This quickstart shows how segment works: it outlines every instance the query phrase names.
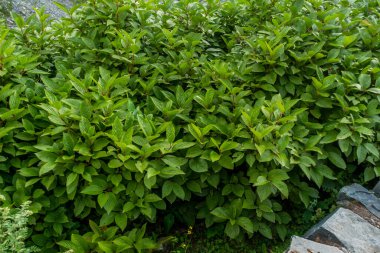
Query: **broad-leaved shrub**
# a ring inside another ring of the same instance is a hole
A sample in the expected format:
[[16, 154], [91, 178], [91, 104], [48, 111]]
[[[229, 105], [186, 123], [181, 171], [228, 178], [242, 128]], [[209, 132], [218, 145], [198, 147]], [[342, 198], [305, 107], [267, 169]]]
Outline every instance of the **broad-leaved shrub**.
[[26, 21], [14, 13], [15, 29], [0, 28], [0, 159], [1, 191], [11, 203], [19, 204], [31, 199], [33, 233], [32, 240], [46, 252], [56, 252], [58, 246], [78, 252], [140, 252], [158, 247], [156, 243], [144, 236], [146, 225], [151, 229], [164, 222], [170, 228], [174, 213], [177, 221], [186, 223], [205, 222], [207, 228], [221, 222], [230, 238], [258, 236], [286, 238], [291, 208], [307, 205], [325, 188], [330, 189], [337, 182], [350, 182], [354, 176], [367, 182], [380, 176], [379, 150], [380, 38], [380, 2], [375, 0], [341, 1], [300, 0], [172, 1], [92, 0], [66, 11], [68, 17], [53, 23], [41, 10]]

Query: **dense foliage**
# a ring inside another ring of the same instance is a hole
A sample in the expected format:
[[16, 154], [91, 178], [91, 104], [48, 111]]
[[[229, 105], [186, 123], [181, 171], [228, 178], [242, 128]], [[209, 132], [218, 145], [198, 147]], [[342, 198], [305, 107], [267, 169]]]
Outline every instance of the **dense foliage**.
[[25, 20], [13, 14], [17, 27], [11, 30], [2, 25], [0, 29], [0, 174], [1, 194], [6, 195], [6, 202], [18, 205], [30, 199], [33, 213], [31, 240], [45, 252], [70, 249], [76, 252], [138, 252], [158, 247], [154, 240], [148, 238], [154, 227], [164, 226], [168, 232], [175, 221], [190, 224], [203, 222], [210, 228], [216, 223], [223, 224], [225, 233], [232, 238], [262, 235], [268, 238], [285, 238], [290, 220], [289, 210], [309, 205], [311, 200], [318, 197], [319, 189], [327, 191], [356, 177], [368, 181], [380, 176], [379, 150], [380, 38], [380, 2], [372, 0], [348, 1], [292, 0], [272, 1], [265, 0], [207, 1], [166, 1], [91, 0], [86, 4], [67, 10], [68, 18], [52, 23], [43, 12], [37, 11], [35, 16]]

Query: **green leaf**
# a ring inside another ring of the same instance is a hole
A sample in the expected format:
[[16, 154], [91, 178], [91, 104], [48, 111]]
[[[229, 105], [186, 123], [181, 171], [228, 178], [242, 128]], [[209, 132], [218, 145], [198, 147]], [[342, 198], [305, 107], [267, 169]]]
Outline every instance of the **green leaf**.
[[86, 186], [81, 192], [82, 194], [93, 195], [98, 195], [102, 193], [105, 189], [106, 188], [98, 185], [88, 185], [90, 186]]
[[74, 149], [76, 142], [72, 134], [68, 133], [63, 133], [63, 140], [64, 150], [66, 150], [70, 155], [73, 154]]
[[260, 233], [261, 234], [267, 238], [270, 239], [274, 238], [272, 236], [272, 232], [269, 226], [264, 223], [259, 223], [259, 230], [258, 230]]
[[78, 174], [74, 173], [70, 173], [68, 177], [67, 176], [66, 184], [67, 186], [70, 185], [75, 182], [78, 178]]
[[358, 35], [359, 34], [353, 34], [355, 35], [348, 36], [344, 36], [343, 44], [345, 48], [346, 47], [352, 43], [357, 39]]
[[220, 147], [220, 152], [224, 152], [229, 150], [236, 149], [240, 144], [235, 142], [229, 141], [225, 141]]
[[134, 247], [134, 243], [132, 239], [126, 236], [121, 236], [119, 237], [118, 237], [114, 240], [113, 241], [114, 244], [121, 247], [123, 250], [127, 250], [132, 248]]
[[4, 137], [5, 136], [11, 131], [17, 127], [4, 127], [0, 129], [0, 138]]
[[226, 209], [222, 207], [219, 207], [215, 208], [212, 212], [211, 210], [211, 214], [221, 219], [225, 220], [230, 219], [229, 215], [227, 213]]
[[41, 176], [51, 171], [53, 171], [56, 166], [56, 163], [52, 162], [47, 162], [49, 163], [46, 163], [42, 166], [41, 167], [39, 172], [39, 176]]
[[243, 196], [244, 192], [244, 186], [243, 186], [239, 184], [236, 184], [232, 185], [232, 191], [236, 196], [241, 197]]
[[262, 202], [268, 198], [272, 192], [272, 186], [269, 184], [264, 184], [266, 185], [258, 186], [257, 189], [257, 193], [259, 197], [261, 202]]
[[284, 182], [280, 181], [272, 181], [272, 185], [273, 184], [287, 199], [289, 194], [287, 185]]
[[201, 140], [203, 137], [202, 133], [198, 126], [194, 125], [195, 124], [190, 124], [188, 128], [189, 131], [196, 140], [198, 140], [198, 142], [201, 142]]
[[123, 212], [126, 213], [127, 213], [135, 208], [135, 205], [131, 202], [126, 202], [128, 203], [124, 204], [123, 208]]
[[97, 199], [98, 201], [99, 206], [102, 208], [104, 207], [107, 202], [108, 198], [108, 194], [104, 193], [100, 193], [102, 194], [99, 194]]
[[360, 74], [359, 78], [358, 79], [360, 84], [363, 90], [364, 89], [368, 89], [370, 87], [371, 83], [371, 76], [368, 74]]
[[255, 181], [254, 186], [260, 186], [268, 184], [269, 182], [266, 178], [265, 176], [259, 176], [258, 178], [257, 176], [256, 183]]
[[166, 167], [162, 169], [159, 175], [160, 176], [165, 178], [169, 178], [173, 177], [177, 175], [182, 175], [186, 174], [179, 168], [171, 167]]
[[118, 168], [122, 166], [123, 166], [123, 162], [119, 161], [121, 160], [116, 159], [112, 159], [108, 164], [108, 167], [111, 168]]
[[240, 232], [240, 228], [238, 224], [236, 224], [232, 225], [229, 221], [226, 225], [225, 230], [226, 235], [230, 237], [231, 239], [235, 239], [239, 234]]
[[301, 191], [299, 192], [299, 196], [302, 202], [304, 203], [305, 207], [308, 207], [310, 203], [310, 198], [307, 192]]
[[287, 229], [285, 225], [281, 224], [277, 224], [276, 226], [276, 230], [281, 240], [284, 241], [286, 237], [287, 233]]
[[222, 156], [214, 151], [211, 151], [210, 154], [210, 158], [212, 162], [215, 162], [219, 160], [220, 158]]
[[175, 128], [172, 122], [169, 122], [171, 123], [167, 126], [166, 131], [166, 137], [169, 143], [173, 143], [175, 139]]
[[168, 196], [172, 193], [173, 189], [173, 183], [169, 181], [165, 181], [162, 187], [162, 198], [164, 198]]
[[367, 152], [368, 152], [366, 148], [364, 147], [366, 146], [360, 145], [357, 148], [357, 152], [358, 164], [361, 164], [364, 160], [365, 162], [365, 160], [367, 156]]
[[173, 183], [173, 191], [175, 195], [179, 198], [183, 200], [185, 199], [185, 192], [183, 188], [179, 184], [175, 183]]
[[92, 146], [93, 151], [100, 151], [110, 143], [110, 141], [104, 138], [100, 138], [98, 139], [94, 142], [93, 147]]
[[218, 165], [219, 163], [222, 167], [232, 170], [234, 168], [234, 164], [233, 161], [229, 155], [222, 155], [220, 159], [218, 161]]
[[111, 253], [115, 252], [113, 250], [113, 246], [112, 242], [106, 241], [98, 241], [98, 246], [103, 252], [107, 253]]
[[127, 225], [127, 223], [128, 219], [126, 214], [124, 213], [119, 213], [121, 214], [116, 214], [115, 217], [115, 222], [117, 226], [122, 230], [120, 231], [124, 231]]
[[65, 213], [65, 210], [61, 207], [54, 211], [50, 212], [48, 212], [44, 219], [45, 222], [54, 223], [58, 223], [63, 224], [61, 223], [66, 223], [68, 222], [68, 218]]
[[153, 193], [151, 194], [147, 194], [144, 198], [145, 201], [148, 202], [157, 202], [161, 200], [162, 200], [159, 196]]
[[274, 59], [280, 58], [284, 53], [284, 44], [281, 44], [279, 45], [274, 48], [272, 53], [271, 54], [271, 55], [273, 58]]
[[42, 161], [48, 163], [53, 163], [57, 160], [58, 156], [54, 153], [46, 151], [41, 151], [34, 154]]
[[195, 145], [197, 143], [191, 142], [180, 142], [176, 141], [179, 142], [175, 144], [173, 148], [173, 150], [176, 150], [187, 149]]
[[21, 175], [25, 177], [35, 177], [39, 176], [39, 168], [23, 168], [19, 170], [20, 175]]
[[189, 161], [189, 165], [192, 170], [198, 173], [207, 172], [208, 170], [208, 165], [207, 161], [204, 160], [200, 158], [194, 158]]
[[23, 118], [22, 121], [24, 127], [27, 132], [34, 133], [35, 131], [35, 129], [33, 123], [28, 120]]
[[289, 177], [285, 171], [280, 169], [273, 169], [275, 170], [271, 170], [268, 174], [268, 177], [269, 181], [283, 181], [289, 179]]
[[265, 72], [265, 67], [263, 65], [256, 63], [252, 65], [252, 71], [255, 72]]
[[254, 231], [254, 227], [252, 222], [249, 218], [245, 217], [239, 217], [237, 220], [237, 224], [248, 232], [251, 233], [255, 232]]
[[369, 152], [377, 158], [380, 158], [379, 155], [379, 151], [373, 143], [365, 143], [364, 146], [367, 150]]
[[304, 5], [304, 0], [295, 0], [295, 1], [292, 7], [292, 11], [293, 9], [295, 13], [297, 13], [301, 10]]
[[367, 182], [374, 179], [376, 176], [374, 169], [371, 167], [367, 167], [364, 171], [364, 181]]
[[212, 174], [214, 175], [209, 175], [207, 178], [207, 182], [212, 186], [215, 188], [217, 188], [219, 184], [220, 180], [220, 175], [218, 174]]
[[65, 241], [61, 241], [57, 242], [57, 244], [67, 249], [75, 250], [76, 251], [81, 252], [78, 248], [78, 246], [72, 242], [67, 240], [63, 240]]
[[330, 168], [325, 165], [320, 165], [315, 168], [317, 173], [323, 176], [332, 180], [336, 180], [336, 177], [334, 177], [334, 173], [333, 172]]
[[345, 162], [340, 155], [334, 152], [331, 151], [327, 153], [328, 157], [329, 160], [337, 167], [342, 169], [346, 169], [346, 164]]
[[118, 139], [116, 140], [121, 140], [121, 139], [123, 135], [123, 126], [121, 120], [117, 117], [116, 117], [112, 125], [112, 135], [116, 137]]
[[193, 192], [200, 193], [202, 192], [200, 184], [196, 181], [192, 180], [192, 181], [187, 182], [186, 186], [189, 190]]
[[148, 238], [144, 238], [142, 239], [137, 241], [135, 245], [136, 249], [141, 251], [142, 250], [151, 250], [157, 248], [157, 244], [152, 240]]
[[371, 88], [367, 90], [369, 91], [368, 92], [374, 93], [375, 94], [380, 95], [380, 88]]
[[188, 160], [185, 158], [178, 157], [170, 155], [168, 155], [162, 158], [163, 163], [164, 162], [168, 165], [172, 167], [178, 167], [182, 166], [186, 164]]
[[115, 194], [111, 192], [107, 192], [106, 195], [107, 200], [104, 206], [104, 209], [108, 212], [106, 213], [110, 214], [112, 210], [113, 211], [117, 203], [117, 199]]

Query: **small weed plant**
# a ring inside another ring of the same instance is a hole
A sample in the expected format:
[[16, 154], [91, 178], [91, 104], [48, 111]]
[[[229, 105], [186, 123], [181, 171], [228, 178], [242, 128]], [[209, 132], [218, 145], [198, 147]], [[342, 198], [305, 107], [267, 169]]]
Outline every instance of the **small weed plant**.
[[[0, 207], [0, 253], [26, 253], [39, 252], [39, 250], [36, 246], [28, 247], [24, 244], [29, 235], [27, 226], [29, 217], [33, 214], [29, 209], [30, 202], [25, 202], [20, 208]], [[4, 201], [6, 199], [0, 195], [0, 201]]]

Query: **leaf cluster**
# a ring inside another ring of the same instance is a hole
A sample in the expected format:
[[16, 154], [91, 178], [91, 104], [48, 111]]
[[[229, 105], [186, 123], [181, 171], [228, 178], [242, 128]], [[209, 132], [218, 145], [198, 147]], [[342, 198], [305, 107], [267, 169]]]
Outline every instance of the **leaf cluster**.
[[335, 180], [360, 175], [365, 182], [380, 176], [379, 152], [380, 32], [378, 1], [308, 1], [247, 1], [157, 1], [91, 0], [70, 10], [60, 5], [68, 17], [53, 23], [41, 10], [26, 20], [13, 13], [17, 28], [11, 30], [0, 26], [0, 174], [1, 191], [10, 203], [20, 204], [27, 200], [32, 201], [34, 231], [31, 239], [46, 252], [55, 252], [57, 245], [78, 252], [139, 252], [157, 247], [150, 239], [144, 238], [145, 223], [158, 224], [161, 218], [177, 209], [183, 221], [191, 224], [201, 218], [209, 228], [216, 223], [225, 223], [225, 233], [232, 238], [251, 237], [258, 233], [268, 238], [285, 238], [290, 220], [289, 207], [310, 204], [311, 200], [318, 197], [319, 191]]

